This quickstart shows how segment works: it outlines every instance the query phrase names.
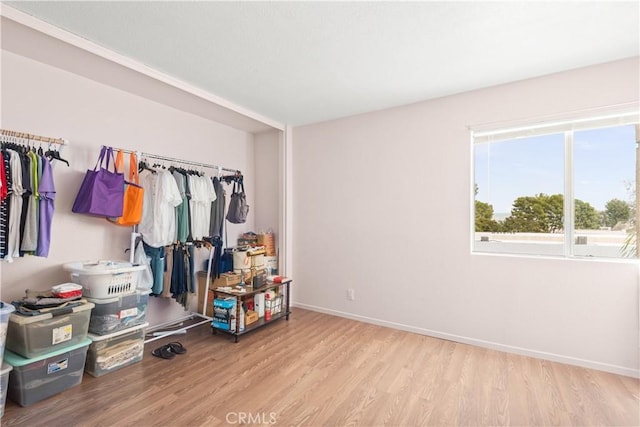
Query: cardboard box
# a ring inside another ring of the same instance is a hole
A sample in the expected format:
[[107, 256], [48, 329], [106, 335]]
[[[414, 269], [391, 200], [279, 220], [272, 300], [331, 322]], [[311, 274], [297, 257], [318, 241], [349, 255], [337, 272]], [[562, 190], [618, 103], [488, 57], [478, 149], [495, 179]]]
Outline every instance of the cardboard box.
[[[212, 290], [208, 290], [207, 305], [207, 309], [205, 315], [209, 317], [213, 317], [213, 305], [214, 295]], [[198, 294], [198, 313], [202, 314], [203, 302], [203, 297], [199, 296], [202, 294]]]
[[223, 299], [218, 298], [214, 300], [214, 314], [212, 323], [213, 327], [225, 330], [236, 331], [236, 299], [232, 297]]
[[[213, 315], [212, 302], [214, 298], [212, 290], [219, 287], [234, 287], [239, 284], [241, 275], [235, 273], [229, 272], [227, 273], [222, 273], [219, 278], [215, 279], [211, 278], [209, 286], [209, 295], [207, 299], [207, 306], [208, 304], [206, 315], [211, 316]], [[201, 271], [197, 273], [198, 287], [198, 294], [197, 298], [198, 302], [198, 313], [202, 313], [203, 303], [203, 298], [206, 282], [206, 272]], [[246, 276], [249, 281], [251, 277], [251, 272], [248, 269]]]
[[[203, 297], [205, 289], [206, 281], [206, 273], [202, 272], [198, 272], [197, 276], [198, 282], [198, 292], [197, 297], [198, 313], [203, 313]], [[214, 281], [210, 281], [209, 293], [207, 299], [207, 309], [205, 315], [213, 318], [213, 300], [214, 298], [212, 289], [213, 287]]]
[[220, 277], [213, 280], [213, 286], [214, 288], [218, 287], [233, 286], [240, 284], [240, 275], [232, 272], [228, 272], [226, 273], [221, 273]]
[[257, 312], [250, 310], [248, 310], [245, 315], [245, 326], [247, 326], [253, 323], [258, 321], [259, 317]]
[[257, 245], [265, 247], [266, 255], [269, 256], [275, 256], [276, 254], [275, 235], [272, 233], [261, 233], [263, 234], [258, 234], [257, 239]]

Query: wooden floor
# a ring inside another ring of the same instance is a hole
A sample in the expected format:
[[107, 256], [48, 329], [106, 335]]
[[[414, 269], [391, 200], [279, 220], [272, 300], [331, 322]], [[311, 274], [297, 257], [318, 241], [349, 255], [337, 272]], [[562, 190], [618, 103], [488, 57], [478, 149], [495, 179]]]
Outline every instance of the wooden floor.
[[44, 401], [25, 408], [7, 400], [2, 426], [208, 426], [241, 424], [327, 426], [419, 426], [484, 426], [615, 425], [640, 426], [640, 383], [637, 379], [489, 350], [409, 333], [295, 308], [289, 322], [282, 320], [243, 336], [236, 345], [227, 335], [213, 335], [206, 324], [178, 337], [189, 351], [170, 360], [159, 359], [149, 354], [164, 341], [149, 342], [142, 362], [98, 378], [85, 375], [82, 384]]

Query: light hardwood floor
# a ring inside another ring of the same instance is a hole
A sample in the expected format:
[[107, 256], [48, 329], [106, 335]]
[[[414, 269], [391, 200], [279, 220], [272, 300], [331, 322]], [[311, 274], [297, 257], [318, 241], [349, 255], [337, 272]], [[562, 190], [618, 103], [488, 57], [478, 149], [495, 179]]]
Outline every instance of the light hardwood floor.
[[640, 383], [637, 379], [460, 344], [295, 308], [289, 322], [282, 320], [244, 336], [235, 345], [227, 334], [212, 335], [207, 325], [191, 329], [188, 334], [176, 336], [189, 350], [169, 361], [150, 356], [151, 349], [171, 340], [167, 338], [147, 344], [142, 362], [98, 378], [85, 375], [82, 384], [49, 399], [25, 408], [7, 400], [2, 426], [207, 426], [244, 424], [326, 426], [419, 426], [482, 426], [615, 425], [640, 426]]

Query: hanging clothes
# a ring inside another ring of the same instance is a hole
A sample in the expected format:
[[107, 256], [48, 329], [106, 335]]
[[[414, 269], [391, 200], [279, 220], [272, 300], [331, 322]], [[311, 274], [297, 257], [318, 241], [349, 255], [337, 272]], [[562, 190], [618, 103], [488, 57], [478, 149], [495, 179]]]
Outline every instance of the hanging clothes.
[[179, 302], [183, 299], [183, 294], [187, 293], [187, 268], [185, 262], [185, 245], [174, 245], [172, 253], [173, 263], [170, 286], [172, 297]]
[[[151, 294], [160, 297], [170, 296], [187, 309], [189, 304], [189, 294], [196, 293], [196, 284], [195, 273], [198, 268], [195, 263], [195, 248], [200, 247], [206, 236], [207, 245], [214, 230], [217, 237], [212, 238], [215, 253], [221, 253], [222, 242], [221, 237], [223, 231], [225, 202], [224, 191], [219, 178], [213, 179], [196, 172], [173, 166], [168, 169], [149, 169], [143, 152], [139, 175], [140, 185], [145, 189], [144, 196], [143, 216], [137, 230], [141, 234], [145, 258], [151, 268], [152, 283]], [[180, 160], [148, 155], [148, 157], [180, 163]], [[212, 167], [208, 165], [185, 161], [185, 163]], [[214, 208], [213, 203], [219, 199], [218, 203]]]
[[173, 271], [173, 256], [174, 246], [172, 245], [170, 246], [166, 246], [164, 249], [165, 269], [163, 277], [163, 287], [161, 295], [164, 298], [171, 298], [172, 277]]
[[186, 254], [186, 261], [188, 261], [187, 289], [192, 293], [196, 293], [195, 266], [195, 249], [193, 245], [190, 245]]
[[172, 244], [176, 234], [176, 224], [175, 207], [183, 202], [175, 180], [172, 174], [165, 169], [151, 170], [145, 169], [139, 173], [139, 184], [144, 188], [143, 211], [142, 219], [139, 225], [138, 230], [142, 236], [145, 252], [150, 259], [150, 264], [153, 275], [153, 285], [151, 291], [153, 295], [160, 296], [168, 285], [164, 279], [166, 267], [165, 246]]
[[212, 185], [216, 196], [215, 200], [211, 203], [210, 223], [209, 236], [214, 237], [222, 237], [223, 228], [225, 216], [225, 200], [226, 198], [224, 189], [220, 180], [215, 176], [212, 180]]
[[188, 177], [191, 194], [190, 206], [191, 216], [191, 232], [193, 240], [200, 240], [209, 235], [211, 212], [211, 203], [216, 200], [216, 194], [212, 182], [208, 177], [195, 175], [189, 175]]
[[185, 171], [174, 168], [172, 171], [172, 175], [176, 182], [182, 201], [175, 209], [176, 217], [176, 236], [174, 241], [183, 243], [187, 241], [189, 234], [190, 225], [189, 218], [189, 202], [187, 198], [187, 179]]
[[143, 207], [143, 214], [141, 222], [138, 229], [142, 236], [144, 242], [148, 245], [155, 248], [160, 248], [173, 243], [176, 233], [176, 228], [175, 207], [182, 203], [182, 198], [174, 178], [168, 170], [160, 169], [154, 173], [148, 170], [143, 170], [140, 174], [140, 185], [145, 189]]
[[150, 293], [157, 296], [162, 294], [164, 285], [165, 257], [165, 251], [164, 247], [153, 247], [146, 244], [143, 239], [143, 245], [145, 253], [149, 259], [149, 262], [153, 277], [153, 284]]
[[47, 157], [42, 157], [42, 174], [40, 178], [38, 187], [39, 201], [39, 206], [38, 225], [39, 223], [37, 246], [35, 255], [43, 257], [47, 257], [49, 252], [51, 237], [51, 229], [55, 208], [55, 201], [56, 193], [51, 164]]
[[39, 196], [38, 189], [39, 183], [37, 154], [31, 151], [26, 155], [29, 160], [28, 186], [22, 185], [28, 193], [26, 219], [21, 244], [21, 251], [26, 252], [32, 252], [36, 251], [38, 243], [38, 235], [39, 227], [37, 210], [39, 209]]
[[211, 242], [214, 247], [214, 253], [212, 259], [211, 273], [213, 278], [219, 278], [222, 271], [223, 234], [223, 230], [225, 218], [225, 209], [226, 195], [222, 183], [218, 177], [215, 177], [211, 179], [213, 187], [216, 194], [216, 198], [211, 205], [211, 213], [209, 234], [212, 238]]
[[[66, 160], [61, 158], [57, 150], [44, 153], [42, 148], [29, 147], [32, 140], [46, 141], [50, 144], [62, 144], [62, 140], [25, 134], [1, 129], [0, 134], [0, 260], [13, 261], [13, 259], [27, 255], [48, 256], [51, 237], [51, 228], [54, 212], [55, 188], [51, 164], [46, 155], [69, 164]], [[41, 204], [42, 197], [46, 198]]]
[[11, 178], [12, 182], [10, 190], [10, 196], [11, 200], [9, 212], [9, 221], [7, 247], [7, 253], [4, 259], [12, 263], [14, 257], [20, 257], [20, 221], [21, 217], [23, 200], [22, 195], [23, 191], [22, 182], [22, 163], [19, 154], [13, 150], [8, 150], [10, 157]]
[[1, 150], [2, 158], [2, 191], [1, 193], [2, 199], [0, 203], [0, 259], [4, 259], [8, 252], [8, 239], [9, 217], [9, 211], [11, 198], [9, 196], [12, 183], [11, 177], [10, 160], [9, 162], [10, 156], [8, 150]]
[[[32, 192], [31, 162], [32, 164], [31, 154], [35, 154], [30, 150], [27, 152], [19, 152], [22, 166], [22, 182], [23, 192], [22, 196], [23, 200], [20, 221], [19, 233], [20, 237], [20, 244], [19, 248], [20, 256], [24, 256], [26, 251], [22, 249], [25, 236], [25, 229], [28, 218], [29, 202]], [[37, 242], [33, 246], [35, 249]]]
[[55, 207], [55, 188], [51, 164], [49, 160], [36, 152], [14, 144], [8, 144], [13, 148], [1, 150], [2, 160], [0, 164], [0, 259], [11, 262], [15, 258], [27, 255], [33, 255], [47, 257], [49, 253], [51, 237], [51, 228]]

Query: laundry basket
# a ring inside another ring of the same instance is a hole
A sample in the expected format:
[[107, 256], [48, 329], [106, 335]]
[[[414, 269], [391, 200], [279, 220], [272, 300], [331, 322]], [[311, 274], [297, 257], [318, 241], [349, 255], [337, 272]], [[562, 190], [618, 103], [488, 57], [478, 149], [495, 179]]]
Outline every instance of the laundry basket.
[[101, 299], [131, 294], [136, 291], [140, 273], [146, 266], [119, 261], [86, 261], [82, 262], [74, 262], [65, 264], [63, 268], [70, 273], [72, 282], [82, 285], [83, 289], [83, 295], [87, 297]]

